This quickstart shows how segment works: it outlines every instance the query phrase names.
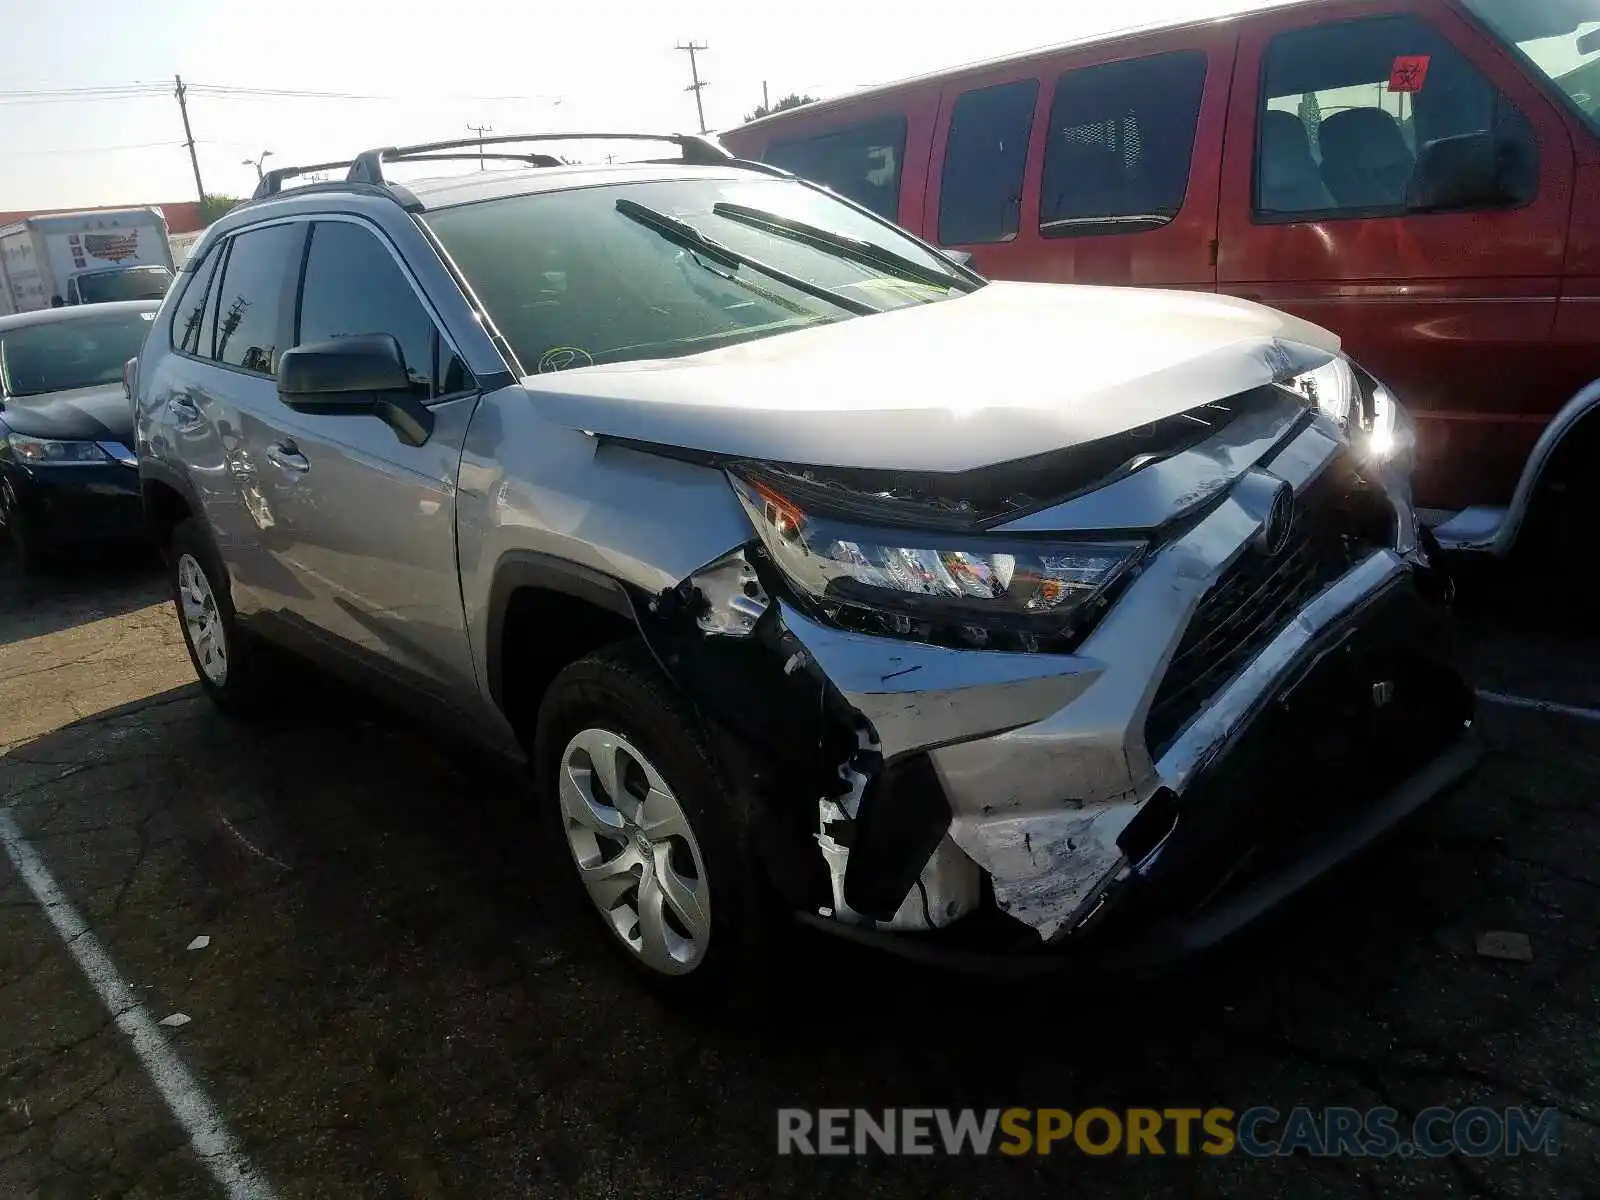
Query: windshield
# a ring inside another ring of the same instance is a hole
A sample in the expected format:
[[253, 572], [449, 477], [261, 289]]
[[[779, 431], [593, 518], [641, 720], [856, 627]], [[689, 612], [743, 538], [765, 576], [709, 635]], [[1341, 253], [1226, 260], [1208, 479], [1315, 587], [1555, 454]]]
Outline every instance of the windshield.
[[160, 299], [165, 295], [174, 278], [166, 268], [151, 266], [104, 272], [79, 276], [76, 281], [82, 302], [89, 303], [129, 300]]
[[1467, 4], [1503, 39], [1516, 47], [1535, 69], [1565, 94], [1592, 126], [1600, 132], [1600, 0], [1466, 0]]
[[6, 395], [14, 397], [36, 395], [122, 382], [125, 361], [138, 355], [156, 313], [135, 310], [28, 325], [0, 331], [0, 379]]
[[735, 178], [636, 183], [516, 196], [440, 210], [425, 218], [480, 299], [526, 371], [536, 373], [603, 363], [678, 356], [868, 313], [940, 301], [976, 286], [938, 257], [896, 230], [808, 186], [787, 180]]

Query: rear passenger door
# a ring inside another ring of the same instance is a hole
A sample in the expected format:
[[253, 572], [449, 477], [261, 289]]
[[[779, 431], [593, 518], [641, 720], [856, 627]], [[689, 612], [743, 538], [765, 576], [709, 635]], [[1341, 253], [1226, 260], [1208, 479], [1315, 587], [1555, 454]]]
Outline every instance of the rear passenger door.
[[[1444, 508], [1505, 501], [1548, 414], [1518, 410], [1553, 333], [1573, 186], [1573, 152], [1555, 108], [1446, 4], [1396, 0], [1383, 8], [1356, 2], [1286, 10], [1249, 20], [1241, 42], [1227, 142], [1222, 206], [1220, 288], [1303, 316], [1340, 333], [1350, 353], [1392, 386], [1418, 419], [1421, 459], [1415, 481], [1419, 503]], [[1425, 211], [1407, 205], [1415, 183], [1458, 184], [1444, 150], [1475, 134], [1495, 140], [1507, 171], [1505, 196], [1453, 202]]]
[[924, 218], [931, 237], [947, 247], [970, 250], [978, 269], [996, 278], [1100, 284], [1211, 287], [1215, 284], [1214, 246], [1220, 168], [1218, 151], [1234, 51], [1234, 34], [1226, 28], [1201, 32], [1183, 40], [1106, 46], [1041, 64], [1035, 60], [952, 82], [945, 89]]
[[367, 334], [388, 334], [397, 340], [417, 397], [431, 408], [435, 426], [423, 446], [407, 445], [377, 416], [307, 415], [277, 402], [269, 443], [258, 451], [268, 463], [277, 525], [271, 551], [309, 593], [295, 609], [320, 635], [334, 639], [364, 664], [457, 708], [475, 692], [456, 560], [455, 497], [462, 442], [478, 397], [475, 382], [436, 321], [420, 290], [379, 228], [353, 216], [318, 216], [311, 221], [289, 341], [296, 346]]

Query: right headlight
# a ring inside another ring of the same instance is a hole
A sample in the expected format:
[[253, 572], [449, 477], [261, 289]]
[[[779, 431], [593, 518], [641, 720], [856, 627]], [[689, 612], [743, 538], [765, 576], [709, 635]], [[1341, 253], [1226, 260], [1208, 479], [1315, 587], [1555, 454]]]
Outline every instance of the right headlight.
[[[730, 472], [734, 486], [772, 561], [805, 605], [834, 623], [928, 641], [1014, 650], [1065, 650], [1081, 638], [1103, 610], [1115, 585], [1139, 559], [1144, 543], [1125, 541], [1058, 541], [921, 528], [898, 528], [820, 513], [807, 480], [775, 468], [745, 466]], [[851, 507], [859, 512], [869, 497], [860, 496]]]

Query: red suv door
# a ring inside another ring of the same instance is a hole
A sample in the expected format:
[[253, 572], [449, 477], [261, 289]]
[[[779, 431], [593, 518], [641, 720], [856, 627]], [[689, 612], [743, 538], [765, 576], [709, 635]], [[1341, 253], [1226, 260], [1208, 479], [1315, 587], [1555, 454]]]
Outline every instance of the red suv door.
[[1300, 315], [1340, 333], [1351, 355], [1390, 385], [1418, 419], [1420, 452], [1415, 485], [1419, 504], [1444, 508], [1508, 501], [1528, 453], [1565, 395], [1541, 385], [1557, 312], [1573, 184], [1573, 150], [1564, 123], [1552, 106], [1477, 29], [1444, 4], [1425, 0], [1393, 0], [1387, 6], [1350, 2], [1264, 14], [1246, 23], [1240, 40], [1224, 163], [1218, 287]]

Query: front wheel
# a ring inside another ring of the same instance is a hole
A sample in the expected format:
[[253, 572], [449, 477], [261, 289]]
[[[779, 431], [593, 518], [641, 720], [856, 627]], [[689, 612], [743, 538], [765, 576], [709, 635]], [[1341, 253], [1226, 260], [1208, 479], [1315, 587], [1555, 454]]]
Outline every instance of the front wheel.
[[606, 940], [651, 988], [671, 999], [726, 1000], [764, 992], [773, 930], [771, 914], [727, 775], [710, 750], [702, 719], [685, 697], [671, 686], [642, 644], [625, 643], [578, 660], [554, 679], [539, 713], [534, 760], [546, 828], [554, 840], [553, 852], [567, 860], [574, 901], [597, 916]]
[[36, 573], [39, 567], [39, 553], [27, 525], [11, 482], [7, 480], [0, 480], [0, 535], [9, 546], [20, 574], [27, 576]]

